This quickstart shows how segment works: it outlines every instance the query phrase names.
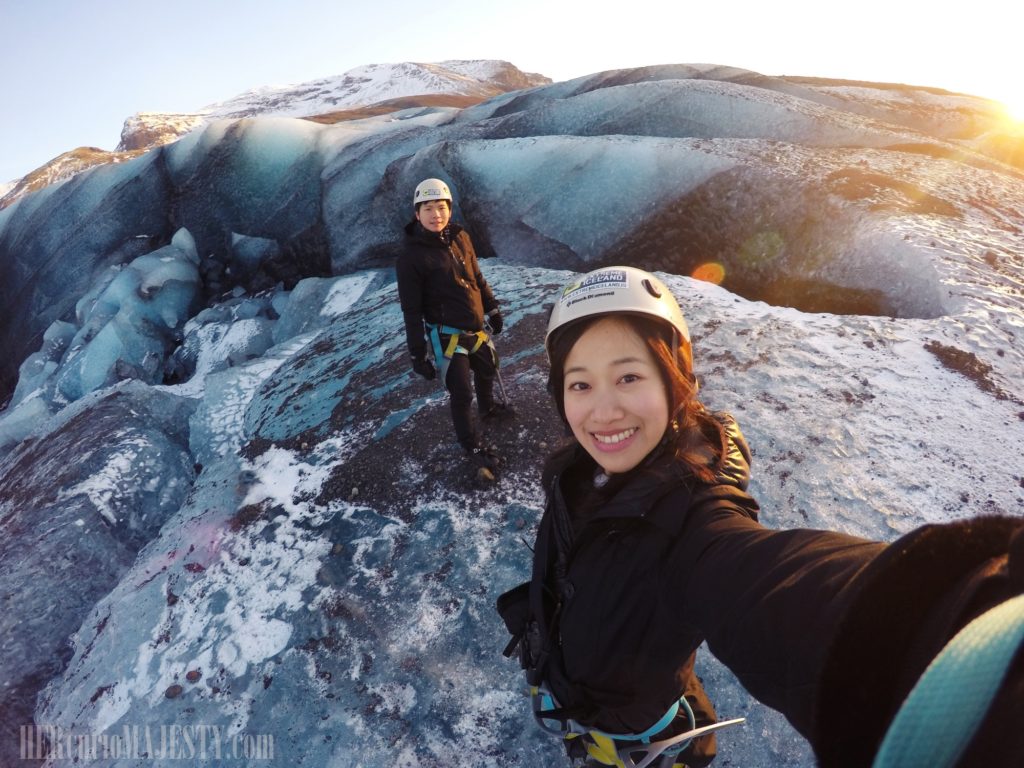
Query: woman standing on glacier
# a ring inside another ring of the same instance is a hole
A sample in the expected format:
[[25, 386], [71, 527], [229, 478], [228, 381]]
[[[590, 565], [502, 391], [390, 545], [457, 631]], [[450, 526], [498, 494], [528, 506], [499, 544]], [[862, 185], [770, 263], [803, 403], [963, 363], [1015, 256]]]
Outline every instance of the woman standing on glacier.
[[[541, 726], [562, 736], [574, 764], [630, 766], [704, 766], [715, 757], [714, 729], [687, 740], [678, 736], [714, 722], [715, 715], [693, 672], [694, 653], [703, 640], [755, 698], [782, 712], [813, 747], [821, 766], [956, 765], [1019, 766], [1024, 745], [1024, 654], [1018, 653], [1024, 620], [1024, 521], [1001, 516], [922, 527], [890, 544], [816, 530], [772, 531], [758, 524], [758, 503], [746, 493], [750, 454], [736, 424], [726, 415], [709, 413], [697, 399], [688, 329], [677, 302], [660, 279], [632, 267], [610, 267], [589, 273], [562, 290], [551, 314], [545, 344], [550, 361], [549, 390], [573, 440], [547, 460], [543, 476], [548, 499], [535, 547], [531, 581], [503, 595], [497, 605], [513, 637], [505, 655], [517, 651], [533, 694], [534, 714]], [[984, 674], [953, 662], [953, 695], [928, 699], [933, 672], [908, 696], [931, 661], [950, 643], [938, 673], [950, 675], [949, 653], [976, 642], [978, 634], [989, 639], [989, 691], [974, 691]]]
[[[493, 395], [494, 379], [498, 376], [496, 352], [489, 336], [502, 332], [503, 318], [491, 288], [481, 272], [469, 233], [451, 221], [452, 194], [447, 184], [440, 179], [428, 178], [417, 184], [413, 196], [414, 219], [406, 225], [403, 245], [396, 264], [396, 277], [412, 370], [429, 381], [435, 378], [439, 367], [443, 384], [449, 393], [452, 419], [458, 442], [473, 462], [489, 470], [497, 469], [498, 457], [481, 442], [472, 413], [474, 390], [481, 419], [505, 419], [513, 414], [507, 404], [496, 402]], [[433, 360], [428, 356], [428, 341]]]

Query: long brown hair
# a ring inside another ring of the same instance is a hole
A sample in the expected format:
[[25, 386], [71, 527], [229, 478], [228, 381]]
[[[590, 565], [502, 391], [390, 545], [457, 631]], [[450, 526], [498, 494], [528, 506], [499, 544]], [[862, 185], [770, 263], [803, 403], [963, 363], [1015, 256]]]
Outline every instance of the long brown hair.
[[589, 317], [559, 329], [549, 341], [550, 366], [548, 387], [563, 423], [568, 424], [564, 407], [564, 373], [566, 360], [572, 349], [588, 328], [601, 319], [613, 319], [623, 324], [640, 338], [656, 361], [669, 404], [670, 420], [664, 439], [677, 460], [697, 478], [710, 483], [723, 463], [727, 448], [727, 438], [721, 424], [711, 416], [697, 398], [697, 386], [693, 371], [691, 346], [686, 340], [675, 341], [668, 325], [641, 314], [620, 313]]

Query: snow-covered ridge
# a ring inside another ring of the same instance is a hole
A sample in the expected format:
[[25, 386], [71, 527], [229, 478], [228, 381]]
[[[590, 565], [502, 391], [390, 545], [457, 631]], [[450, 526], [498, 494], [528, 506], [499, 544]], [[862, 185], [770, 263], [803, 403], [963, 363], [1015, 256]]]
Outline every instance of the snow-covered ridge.
[[[548, 84], [552, 80], [541, 75], [524, 73], [508, 62], [483, 60], [424, 63], [371, 64], [354, 68], [341, 75], [290, 85], [268, 85], [246, 91], [225, 101], [206, 105], [194, 113], [178, 114], [139, 113], [126, 120], [119, 149], [135, 148], [144, 144], [147, 136], [163, 135], [177, 137], [210, 120], [256, 116], [309, 117], [351, 108], [367, 106], [403, 97], [443, 94], [471, 97], [480, 101], [508, 91]], [[138, 130], [144, 131], [142, 141], [138, 137]]]
[[467, 99], [469, 104], [511, 91], [552, 83], [550, 78], [538, 74], [524, 73], [508, 62], [495, 60], [454, 60], [435, 63], [366, 64], [340, 75], [292, 85], [258, 87], [221, 102], [210, 104], [187, 113], [139, 112], [126, 119], [115, 152], [108, 152], [93, 148], [81, 148], [67, 152], [24, 177], [0, 184], [0, 210], [22, 196], [71, 177], [93, 166], [130, 159], [140, 151], [170, 143], [214, 119], [256, 116], [309, 117], [411, 97], [445, 95]]
[[372, 64], [355, 68], [342, 75], [294, 85], [262, 87], [245, 92], [227, 101], [206, 106], [200, 112], [210, 118], [251, 116], [255, 114], [295, 117], [303, 117], [340, 109], [368, 105], [392, 99], [416, 95], [447, 93], [486, 98], [506, 91], [550, 83], [551, 79], [538, 75], [524, 74], [507, 62], [491, 61], [449, 61], [435, 64], [422, 63]]

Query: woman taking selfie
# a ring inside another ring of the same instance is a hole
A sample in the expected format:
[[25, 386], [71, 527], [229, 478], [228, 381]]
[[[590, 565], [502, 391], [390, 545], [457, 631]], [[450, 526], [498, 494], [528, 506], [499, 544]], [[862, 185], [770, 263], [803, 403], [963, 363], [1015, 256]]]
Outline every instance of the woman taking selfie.
[[[698, 400], [687, 324], [671, 292], [656, 276], [628, 266], [592, 271], [565, 287], [552, 310], [545, 343], [550, 363], [549, 390], [573, 438], [544, 465], [546, 508], [538, 529], [531, 580], [501, 597], [498, 607], [513, 637], [506, 654], [518, 653], [533, 694], [535, 716], [542, 727], [562, 736], [573, 765], [705, 766], [715, 757], [715, 712], [693, 671], [694, 653], [703, 640], [757, 700], [783, 713], [812, 746], [821, 766], [912, 765], [883, 761], [916, 749], [918, 765], [1019, 765], [1024, 755], [1024, 666], [1014, 616], [1024, 617], [1024, 587], [1024, 520], [993, 517], [923, 527], [890, 544], [817, 530], [769, 530], [758, 523], [758, 503], [746, 493], [751, 453], [732, 418], [708, 412]], [[899, 728], [889, 727], [927, 666], [962, 628], [984, 614], [977, 624], [1001, 649], [987, 694], [959, 699], [944, 694], [938, 708], [920, 710], [909, 700]], [[919, 748], [907, 732], [928, 743]]]

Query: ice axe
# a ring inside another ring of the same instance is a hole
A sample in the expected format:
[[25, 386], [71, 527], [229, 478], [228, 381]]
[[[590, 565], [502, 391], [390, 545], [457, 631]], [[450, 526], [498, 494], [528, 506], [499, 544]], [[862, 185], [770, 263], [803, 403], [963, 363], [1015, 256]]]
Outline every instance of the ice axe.
[[[496, 372], [504, 406], [508, 409], [512, 408], [500, 371], [500, 367], [496, 364]], [[496, 353], [494, 357], [497, 357]]]
[[493, 342], [493, 330], [489, 321], [489, 318], [485, 318], [485, 326], [489, 336], [488, 343], [492, 350], [497, 379], [502, 398], [503, 404], [506, 408], [511, 408], [511, 402], [507, 393], [500, 370], [500, 364], [498, 352]]

